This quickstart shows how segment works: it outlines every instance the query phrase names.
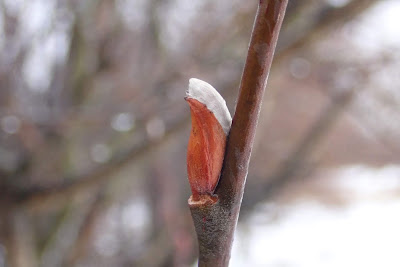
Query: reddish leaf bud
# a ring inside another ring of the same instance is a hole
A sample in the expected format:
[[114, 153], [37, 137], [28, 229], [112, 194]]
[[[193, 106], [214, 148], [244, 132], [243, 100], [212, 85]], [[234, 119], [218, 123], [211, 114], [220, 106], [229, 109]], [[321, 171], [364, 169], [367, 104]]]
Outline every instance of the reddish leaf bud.
[[190, 79], [186, 100], [189, 104], [191, 110], [192, 128], [188, 146], [187, 162], [188, 176], [192, 192], [192, 200], [197, 201], [200, 195], [212, 195], [218, 182], [225, 152], [226, 140], [231, 124], [231, 117], [225, 102], [221, 96], [212, 86], [205, 82], [197, 79]]

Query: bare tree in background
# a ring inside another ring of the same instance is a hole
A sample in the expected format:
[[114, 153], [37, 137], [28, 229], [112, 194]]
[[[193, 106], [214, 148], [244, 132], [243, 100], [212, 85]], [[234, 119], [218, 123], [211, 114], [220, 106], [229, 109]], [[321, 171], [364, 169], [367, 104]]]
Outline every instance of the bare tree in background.
[[[245, 56], [257, 1], [140, 1], [118, 0], [76, 1], [5, 1], [0, 1], [0, 214], [0, 260], [11, 266], [91, 266], [101, 263], [108, 266], [188, 266], [195, 260], [194, 232], [186, 201], [190, 193], [185, 178], [185, 147], [189, 132], [189, 111], [183, 99], [188, 77], [196, 76], [210, 82], [221, 91], [232, 111]], [[253, 157], [253, 169], [248, 178], [249, 190], [243, 204], [244, 213], [282, 189], [289, 183], [300, 179], [321, 166], [334, 166], [356, 161], [379, 164], [383, 161], [398, 162], [399, 141], [395, 138], [397, 129], [390, 124], [385, 131], [374, 130], [371, 116], [363, 116], [361, 98], [383, 103], [394, 115], [398, 99], [392, 99], [380, 91], [370, 90], [377, 70], [396, 64], [399, 53], [380, 54], [374, 58], [355, 58], [348, 40], [343, 39], [343, 24], [349, 30], [363, 12], [379, 1], [354, 0], [340, 6], [334, 5], [327, 1], [293, 1], [289, 4], [281, 34], [270, 84], [271, 91], [262, 111], [267, 119], [261, 123]], [[357, 117], [358, 123], [371, 132], [371, 139], [362, 139], [354, 126], [336, 124], [345, 110]], [[351, 153], [343, 153], [344, 140], [357, 140]], [[337, 129], [336, 146], [330, 146], [332, 129]], [[370, 149], [366, 152], [362, 149], [366, 144]]]

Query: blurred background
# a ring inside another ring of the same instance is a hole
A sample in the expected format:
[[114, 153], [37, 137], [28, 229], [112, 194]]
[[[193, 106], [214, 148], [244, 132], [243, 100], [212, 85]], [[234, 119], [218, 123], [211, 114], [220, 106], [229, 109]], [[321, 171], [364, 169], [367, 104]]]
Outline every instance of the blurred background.
[[[190, 193], [186, 175], [186, 148], [190, 130], [189, 109], [183, 98], [190, 77], [206, 80], [222, 93], [233, 115], [242, 70], [258, 1], [224, 0], [0, 0], [0, 266], [22, 267], [30, 266], [195, 266], [197, 246], [187, 203]], [[250, 165], [250, 169], [231, 261], [231, 266], [400, 266], [398, 251], [400, 243], [400, 48], [400, 0], [290, 0], [266, 91]]]

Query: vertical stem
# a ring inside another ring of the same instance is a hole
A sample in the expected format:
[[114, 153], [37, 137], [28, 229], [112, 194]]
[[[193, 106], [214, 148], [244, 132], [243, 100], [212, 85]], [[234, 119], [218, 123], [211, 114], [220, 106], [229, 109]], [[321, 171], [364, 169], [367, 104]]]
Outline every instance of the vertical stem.
[[246, 62], [242, 78], [236, 111], [233, 119], [232, 126], [228, 139], [223, 167], [220, 180], [215, 193], [220, 200], [214, 204], [194, 205], [189, 203], [199, 243], [199, 266], [210, 266], [223, 267], [229, 265], [230, 253], [240, 209], [254, 138], [262, 101], [279, 33], [285, 12], [288, 0], [260, 0], [256, 16]]
[[248, 54], [242, 78], [237, 105], [227, 145], [225, 159], [221, 177], [216, 193], [219, 195], [220, 199], [228, 204], [234, 200], [235, 204], [240, 204], [247, 175], [250, 158], [256, 129], [262, 101], [280, 29], [286, 8], [287, 0], [261, 0], [258, 8], [253, 31], [249, 47]]

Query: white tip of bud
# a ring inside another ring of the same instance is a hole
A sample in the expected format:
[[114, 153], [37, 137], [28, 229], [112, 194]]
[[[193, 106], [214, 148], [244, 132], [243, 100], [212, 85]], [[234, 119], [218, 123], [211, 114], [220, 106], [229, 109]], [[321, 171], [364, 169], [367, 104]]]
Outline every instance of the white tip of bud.
[[228, 135], [231, 127], [232, 118], [226, 105], [225, 101], [215, 88], [208, 83], [199, 79], [191, 78], [189, 81], [188, 91], [186, 93], [186, 97], [194, 99], [206, 105], [206, 106], [214, 115], [218, 121], [221, 125], [225, 134]]

